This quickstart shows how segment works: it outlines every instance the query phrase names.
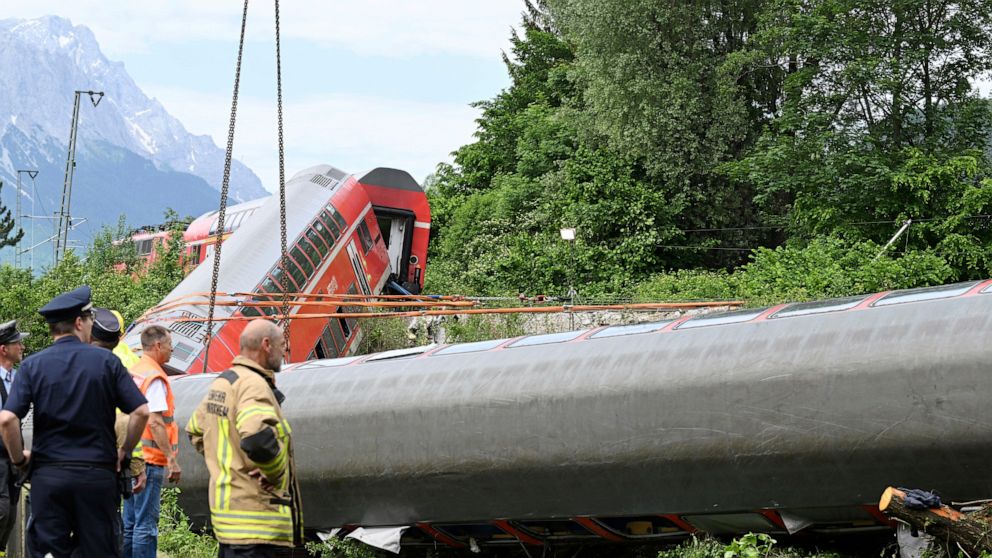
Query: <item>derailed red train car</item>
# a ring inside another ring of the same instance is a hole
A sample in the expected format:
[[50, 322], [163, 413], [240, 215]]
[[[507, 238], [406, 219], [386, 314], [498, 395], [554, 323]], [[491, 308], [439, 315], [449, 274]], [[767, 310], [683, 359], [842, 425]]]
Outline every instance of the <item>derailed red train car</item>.
[[[430, 220], [429, 208], [425, 193], [409, 174], [401, 170], [378, 168], [358, 178], [326, 164], [301, 171], [286, 183], [287, 231], [290, 262], [284, 267], [281, 257], [278, 198], [271, 197], [247, 207], [233, 206], [235, 219], [243, 215], [223, 246], [218, 293], [252, 293], [236, 299], [243, 302], [281, 300], [285, 283], [293, 294], [379, 294], [390, 285], [397, 292], [419, 292], [423, 285]], [[213, 251], [201, 250], [202, 262], [166, 297], [166, 301], [190, 301], [151, 313], [125, 335], [125, 342], [137, 350], [141, 329], [155, 323], [166, 326], [173, 334], [174, 352], [168, 367], [179, 373], [226, 370], [238, 350], [238, 340], [245, 321], [215, 322], [207, 355], [206, 325], [203, 321], [175, 322], [176, 318], [205, 318], [208, 310], [202, 295], [210, 290]], [[332, 319], [328, 320], [290, 320], [290, 362], [348, 354], [362, 336], [358, 320]], [[217, 306], [216, 317], [277, 315], [277, 307]], [[291, 313], [328, 313], [328, 307], [304, 303], [291, 306]], [[208, 215], [198, 220], [198, 224], [216, 223], [216, 216]]]

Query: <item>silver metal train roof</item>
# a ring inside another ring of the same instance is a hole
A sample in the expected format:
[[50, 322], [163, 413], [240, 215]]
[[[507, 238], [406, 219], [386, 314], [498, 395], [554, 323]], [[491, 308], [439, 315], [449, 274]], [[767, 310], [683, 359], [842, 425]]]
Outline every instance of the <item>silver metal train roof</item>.
[[[680, 514], [694, 516], [768, 508], [784, 510], [854, 506], [875, 502], [886, 485], [934, 488], [947, 498], [989, 497], [992, 480], [986, 473], [992, 430], [986, 399], [992, 390], [988, 336], [992, 328], [992, 293], [875, 307], [742, 323], [650, 332], [467, 353], [442, 354], [359, 363], [346, 360], [312, 363], [277, 376], [286, 415], [292, 425], [308, 527], [327, 528], [353, 523], [368, 526], [507, 518], [563, 518], [588, 515]], [[185, 440], [182, 444], [184, 506], [194, 517], [206, 514], [206, 470]], [[177, 419], [183, 424], [211, 381], [209, 376], [175, 380]]]

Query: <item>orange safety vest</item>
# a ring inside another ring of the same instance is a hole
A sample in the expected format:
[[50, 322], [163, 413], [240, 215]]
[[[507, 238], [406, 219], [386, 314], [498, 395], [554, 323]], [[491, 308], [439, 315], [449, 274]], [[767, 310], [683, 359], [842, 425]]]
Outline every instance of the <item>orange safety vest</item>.
[[[178, 451], [178, 427], [175, 423], [174, 418], [175, 407], [173, 394], [168, 377], [158, 364], [146, 356], [142, 356], [141, 360], [132, 367], [131, 372], [142, 380], [139, 389], [145, 395], [152, 382], [157, 379], [161, 379], [165, 385], [167, 409], [162, 414], [171, 447], [172, 455]], [[163, 466], [167, 466], [167, 460], [164, 453], [154, 440], [150, 426], [146, 426], [142, 436], [141, 443], [144, 458], [147, 463]]]

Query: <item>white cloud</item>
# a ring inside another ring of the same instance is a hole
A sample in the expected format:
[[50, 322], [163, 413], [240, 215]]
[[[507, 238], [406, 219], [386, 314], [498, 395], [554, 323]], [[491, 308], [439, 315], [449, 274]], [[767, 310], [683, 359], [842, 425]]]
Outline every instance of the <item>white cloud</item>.
[[[436, 163], [448, 160], [450, 152], [471, 140], [479, 110], [461, 104], [406, 101], [402, 99], [339, 94], [288, 102], [284, 108], [286, 178], [307, 167], [322, 163], [332, 164], [348, 172], [358, 173], [380, 165], [407, 170], [419, 181], [434, 170]], [[276, 110], [272, 100], [241, 96], [235, 138], [235, 156], [255, 171], [269, 190], [276, 189], [278, 182]], [[162, 86], [145, 86], [146, 92], [156, 97], [170, 113], [186, 124], [191, 132], [210, 135], [216, 139], [226, 138], [231, 99], [224, 96]]]
[[[508, 47], [509, 28], [518, 22], [523, 0], [504, 0], [481, 2], [469, 0], [365, 0], [360, 2], [340, 0], [295, 0], [281, 3], [282, 37], [308, 40], [320, 45], [342, 47], [358, 53], [402, 58], [423, 53], [455, 54], [490, 58], [496, 49]], [[180, 43], [203, 39], [236, 41], [240, 30], [242, 4], [238, 2], [209, 0], [152, 0], [134, 1], [112, 0], [4, 0], [3, 17], [36, 17], [49, 14], [61, 15], [92, 29], [111, 58], [118, 57], [130, 51], [147, 49], [156, 44]], [[253, 40], [272, 41], [274, 16], [271, 2], [249, 4], [248, 35]]]

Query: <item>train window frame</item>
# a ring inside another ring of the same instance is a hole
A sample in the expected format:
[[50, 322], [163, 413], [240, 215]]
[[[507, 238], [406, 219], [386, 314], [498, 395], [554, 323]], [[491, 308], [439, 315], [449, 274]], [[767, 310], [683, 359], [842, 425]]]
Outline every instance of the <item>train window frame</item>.
[[945, 285], [898, 290], [889, 293], [872, 303], [872, 307], [882, 307], [915, 302], [922, 302], [954, 298], [965, 294], [983, 282], [981, 281], [969, 281]]
[[[351, 327], [347, 319], [339, 316], [338, 320], [340, 328], [344, 338], [346, 344], [348, 339], [351, 337], [352, 331]], [[344, 306], [340, 306], [336, 308], [334, 313], [338, 314], [345, 313]]]
[[363, 254], [367, 255], [372, 249], [374, 245], [370, 230], [366, 219], [362, 219], [357, 228], [359, 239], [363, 249]]
[[327, 327], [333, 339], [336, 351], [339, 355], [346, 349], [347, 339], [343, 331], [339, 320], [331, 320]]
[[324, 256], [329, 252], [331, 247], [328, 243], [326, 238], [321, 235], [317, 228], [318, 226], [323, 227], [323, 225], [317, 221], [316, 221], [304, 231], [304, 234], [309, 241], [317, 247]]
[[341, 238], [343, 231], [334, 220], [331, 211], [325, 208], [319, 216], [324, 224], [330, 232], [335, 243]]
[[823, 300], [800, 302], [790, 304], [772, 314], [769, 319], [780, 319], [846, 311], [852, 309], [865, 301], [869, 295], [857, 295], [848, 297], [841, 297]]
[[[281, 262], [270, 271], [269, 276], [271, 276], [275, 284], [282, 287], [282, 277], [285, 272], [289, 279], [290, 287], [294, 289], [294, 292], [300, 292], [301, 286], [297, 284], [294, 277], [281, 268]], [[283, 291], [279, 291], [279, 295], [283, 293]]]
[[710, 314], [697, 315], [686, 321], [676, 326], [674, 330], [681, 330], [694, 329], [744, 323], [750, 322], [758, 317], [768, 309], [766, 307], [759, 309], [746, 309]]
[[303, 273], [304, 278], [303, 285], [307, 282], [314, 272], [315, 265], [305, 252], [302, 243], [298, 242], [293, 244], [289, 251], [289, 255], [292, 261], [295, 262]]
[[325, 354], [328, 354], [328, 351], [333, 350], [336, 357], [340, 353], [334, 341], [331, 331], [331, 327], [325, 327], [321, 333], [320, 339], [323, 343], [325, 350], [324, 349]]
[[515, 348], [564, 343], [573, 341], [589, 330], [578, 330], [572, 331], [527, 336], [517, 340], [508, 345], [507, 348]]
[[618, 337], [623, 336], [648, 334], [657, 332], [675, 322], [675, 320], [662, 320], [664, 321], [642, 323], [638, 324], [613, 325], [591, 335], [588, 339], [600, 339]]
[[288, 258], [290, 266], [288, 270], [285, 270], [293, 280], [299, 290], [303, 289], [307, 283], [307, 278], [302, 269], [291, 256]]
[[328, 204], [332, 211], [331, 212], [332, 217], [342, 231], [347, 231], [349, 227], [347, 221], [339, 211], [332, 204]]
[[248, 317], [261, 317], [262, 313], [258, 307], [250, 306], [243, 306], [241, 309], [241, 315]]
[[[343, 318], [349, 329], [350, 333], [347, 337], [350, 338], [358, 329], [358, 318]], [[358, 295], [358, 289], [356, 284], [353, 282], [345, 293], [349, 295]], [[345, 312], [351, 313], [355, 313], [361, 311], [352, 306], [343, 306]]]
[[318, 218], [313, 221], [311, 227], [324, 242], [328, 249], [328, 251], [332, 251], [334, 247], [336, 239], [332, 235], [330, 230], [323, 221], [324, 220]]
[[473, 342], [452, 344], [437, 351], [431, 354], [430, 357], [472, 353], [477, 352], [483, 352], [495, 349], [507, 341], [512, 338], [502, 338], [504, 339], [488, 340]]
[[328, 253], [317, 248], [317, 244], [305, 236], [300, 240], [299, 244], [303, 249], [304, 254], [312, 260], [314, 264], [314, 271], [316, 272], [321, 266]]

